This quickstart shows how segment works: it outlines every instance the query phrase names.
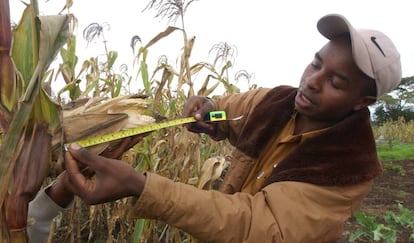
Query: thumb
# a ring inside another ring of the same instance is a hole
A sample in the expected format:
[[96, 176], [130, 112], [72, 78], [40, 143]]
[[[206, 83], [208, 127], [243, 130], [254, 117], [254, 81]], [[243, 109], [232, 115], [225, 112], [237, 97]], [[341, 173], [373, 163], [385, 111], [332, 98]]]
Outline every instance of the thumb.
[[201, 106], [196, 112], [194, 116], [196, 120], [201, 121], [203, 120], [206, 115], [210, 112], [215, 109], [215, 104], [210, 98], [206, 97], [204, 97], [203, 102]]
[[91, 168], [92, 169], [96, 168], [97, 163], [100, 163], [99, 156], [91, 152], [75, 143], [72, 143], [69, 147], [69, 151], [71, 155], [76, 161], [81, 163], [86, 166]]
[[198, 121], [203, 121], [205, 116], [211, 111], [212, 111], [212, 108], [207, 106], [204, 106], [202, 107], [194, 114], [194, 118]]

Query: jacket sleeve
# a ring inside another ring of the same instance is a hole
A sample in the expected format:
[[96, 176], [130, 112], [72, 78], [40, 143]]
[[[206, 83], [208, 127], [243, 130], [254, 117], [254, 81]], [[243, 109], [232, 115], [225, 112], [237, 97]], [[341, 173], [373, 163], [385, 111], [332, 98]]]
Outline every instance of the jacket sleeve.
[[148, 173], [146, 185], [142, 194], [136, 203], [133, 216], [137, 217], [161, 220], [185, 231], [204, 242], [324, 242], [336, 239], [341, 236], [343, 222], [348, 218], [359, 204], [370, 188], [370, 183], [345, 188], [331, 187], [321, 187], [309, 184], [297, 182], [281, 182], [271, 184], [255, 195], [250, 195], [246, 193], [238, 193], [231, 195], [221, 193], [217, 191], [209, 191], [201, 190], [189, 185], [178, 183], [154, 174]]
[[218, 128], [216, 134], [211, 136], [214, 140], [218, 140], [229, 139], [230, 144], [235, 144], [236, 140], [237, 142], [238, 135], [245, 124], [249, 117], [249, 116], [256, 106], [270, 89], [268, 88], [259, 88], [261, 89], [256, 89], [243, 93], [235, 94], [227, 96], [222, 97], [214, 100], [217, 110], [226, 111], [227, 118], [232, 119], [241, 116], [243, 117], [239, 120], [235, 121], [229, 121], [221, 122], [217, 123]]

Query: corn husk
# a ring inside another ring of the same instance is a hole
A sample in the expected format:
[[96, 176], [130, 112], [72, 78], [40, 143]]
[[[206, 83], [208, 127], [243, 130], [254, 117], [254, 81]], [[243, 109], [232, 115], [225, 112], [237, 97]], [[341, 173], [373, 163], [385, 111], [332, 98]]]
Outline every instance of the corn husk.
[[[83, 139], [94, 137], [123, 130], [155, 123], [156, 119], [147, 114], [149, 104], [145, 97], [140, 95], [133, 94], [131, 95], [120, 96], [111, 99], [107, 99], [100, 97], [88, 99], [83, 99], [72, 102], [66, 105], [63, 109], [62, 128], [55, 134], [53, 143], [54, 145], [54, 159], [58, 161], [62, 161], [63, 149], [64, 145]], [[91, 152], [99, 154], [105, 150], [109, 146], [114, 146], [120, 141], [112, 141], [105, 143], [96, 145], [86, 148]]]
[[203, 189], [209, 189], [212, 183], [220, 177], [223, 171], [227, 168], [228, 164], [224, 156], [216, 156], [208, 159], [204, 162], [200, 172], [200, 178], [198, 182], [198, 188]]

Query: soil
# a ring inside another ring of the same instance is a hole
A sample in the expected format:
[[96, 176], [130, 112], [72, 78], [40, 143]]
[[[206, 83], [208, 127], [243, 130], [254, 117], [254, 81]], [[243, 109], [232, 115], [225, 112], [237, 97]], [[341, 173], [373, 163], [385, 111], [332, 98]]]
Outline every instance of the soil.
[[[384, 171], [380, 176], [376, 178], [372, 191], [368, 194], [360, 208], [361, 211], [367, 214], [374, 214], [380, 216], [384, 215], [388, 211], [392, 211], [396, 213], [400, 213], [396, 206], [400, 203], [406, 208], [414, 212], [414, 160], [400, 160], [398, 161], [392, 161], [392, 168], [387, 168], [386, 165]], [[348, 242], [349, 235], [361, 227], [356, 221], [354, 217], [352, 217], [345, 223], [343, 236], [338, 243], [343, 243]], [[405, 243], [414, 241], [409, 241], [409, 237], [412, 232], [408, 229], [403, 228], [398, 229], [397, 238], [397, 242]], [[354, 242], [373, 242], [366, 239], [359, 239]]]

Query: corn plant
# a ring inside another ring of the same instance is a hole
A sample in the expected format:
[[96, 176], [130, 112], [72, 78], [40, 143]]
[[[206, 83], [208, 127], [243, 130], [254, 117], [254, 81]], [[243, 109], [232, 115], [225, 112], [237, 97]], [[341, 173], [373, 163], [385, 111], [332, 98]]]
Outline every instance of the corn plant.
[[387, 141], [391, 149], [394, 143], [397, 142], [411, 143], [414, 142], [414, 121], [406, 121], [402, 116], [400, 118], [394, 121], [389, 120], [385, 122], [378, 126], [375, 126], [373, 130], [376, 138], [382, 140]]
[[[0, 118], [3, 133], [1, 161], [7, 170], [1, 170], [2, 188], [5, 195], [7, 186], [3, 183], [11, 181], [11, 168], [21, 168], [25, 166], [13, 161], [12, 153], [2, 151], [26, 151], [20, 161], [29, 161], [28, 157], [37, 156], [30, 153], [33, 149], [25, 144], [38, 144], [43, 146], [44, 154], [50, 156], [50, 152], [59, 154], [60, 137], [63, 131], [57, 128], [65, 125], [69, 120], [61, 108], [68, 105], [85, 106], [93, 101], [109, 97], [115, 99], [132, 91], [128, 86], [133, 79], [126, 71], [115, 73], [113, 67], [116, 63], [117, 57], [116, 51], [108, 50], [104, 36], [105, 24], [92, 23], [84, 32], [84, 39], [103, 38], [105, 53], [104, 62], [98, 57], [92, 57], [82, 63], [79, 71], [77, 71], [78, 59], [76, 55], [76, 37], [69, 34], [68, 28], [76, 26], [76, 19], [72, 18], [69, 25], [69, 16], [60, 16], [61, 22], [59, 31], [50, 53], [40, 48], [41, 41], [36, 38], [38, 31], [37, 1], [33, 1], [26, 10], [21, 22], [14, 32], [13, 60], [16, 65], [10, 67], [13, 80], [2, 75], [2, 94], [2, 114]], [[169, 26], [144, 45], [140, 46], [133, 61], [137, 68], [136, 76], [142, 83], [145, 89], [131, 92], [147, 96], [150, 106], [147, 112], [159, 120], [180, 118], [182, 108], [188, 97], [194, 95], [212, 95], [220, 85], [224, 88], [224, 94], [239, 92], [239, 88], [231, 83], [228, 70], [232, 67], [235, 48], [224, 42], [214, 46], [212, 50], [217, 55], [213, 64], [206, 62], [191, 64], [189, 60], [196, 38], [188, 38], [184, 26], [184, 13], [193, 1], [158, 1], [152, 0], [147, 6], [146, 10], [155, 9], [158, 17], [164, 17], [172, 21], [181, 20], [181, 27]], [[226, 165], [225, 155], [229, 154], [232, 147], [225, 142], [213, 142], [205, 135], [192, 134], [181, 126], [153, 132], [139, 144], [125, 154], [122, 159], [140, 171], [151, 171], [175, 180], [206, 189], [214, 187]], [[109, 242], [122, 242], [129, 240], [144, 242], [194, 242], [192, 237], [171, 226], [152, 220], [138, 220], [132, 223], [128, 219], [129, 198], [110, 203], [87, 207], [77, 198], [69, 211], [63, 213], [60, 223], [55, 222], [51, 229], [51, 239], [73, 242], [78, 241], [97, 242], [105, 240]], [[174, 32], [180, 32], [183, 37], [183, 46], [178, 70], [168, 63], [168, 59], [164, 55], [160, 58], [154, 71], [148, 70], [147, 60], [151, 48]], [[45, 184], [51, 181], [61, 169], [57, 168], [56, 173], [47, 173], [48, 165], [31, 162], [30, 166], [37, 166], [42, 173], [36, 177], [36, 185], [31, 187], [30, 198], [26, 198], [25, 204], [37, 192], [41, 184]], [[63, 78], [65, 86], [57, 92], [56, 100], [51, 100], [40, 84], [50, 86], [51, 81]], [[57, 71], [47, 69], [50, 62], [60, 49], [61, 63]], [[199, 90], [195, 89], [193, 77], [202, 72], [207, 72]], [[16, 178], [39, 170], [27, 169], [14, 171]], [[17, 56], [19, 50], [30, 61], [39, 59], [40, 65], [36, 62], [27, 64]], [[134, 52], [137, 44], [141, 43], [139, 36], [134, 36], [131, 41], [131, 46]], [[40, 158], [44, 161], [51, 162], [55, 168], [58, 155], [51, 158]], [[22, 221], [27, 220], [24, 211], [14, 210]], [[8, 134], [21, 134], [23, 143]], [[21, 116], [21, 120], [17, 129], [13, 118]], [[237, 77], [250, 78], [247, 72], [240, 72]], [[33, 38], [26, 40], [17, 34], [21, 32]], [[71, 103], [67, 104], [63, 94], [68, 94]], [[69, 8], [73, 1], [67, 1], [64, 10]], [[17, 103], [21, 96], [25, 102]], [[51, 58], [43, 61], [42, 56]], [[13, 192], [6, 195], [20, 195]], [[58, 119], [64, 117], [63, 121]]]
[[1, 10], [1, 62], [2, 72], [0, 73], [1, 105], [2, 144], [0, 150], [0, 202], [2, 206], [2, 224], [0, 228], [3, 242], [26, 242], [25, 227], [26, 229], [28, 203], [36, 194], [48, 173], [50, 158], [52, 135], [60, 125], [59, 106], [51, 100], [49, 95], [42, 86], [49, 66], [54, 59], [59, 49], [66, 41], [69, 34], [69, 17], [65, 15], [38, 17], [38, 5], [36, 0], [27, 5], [20, 23], [11, 31], [8, 0], [1, 0]]

